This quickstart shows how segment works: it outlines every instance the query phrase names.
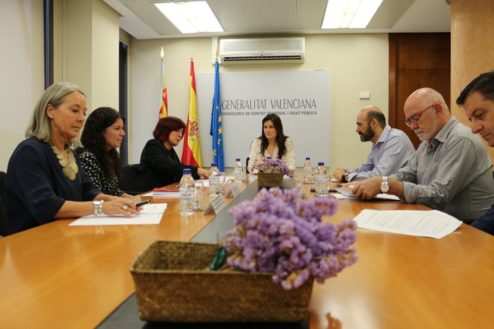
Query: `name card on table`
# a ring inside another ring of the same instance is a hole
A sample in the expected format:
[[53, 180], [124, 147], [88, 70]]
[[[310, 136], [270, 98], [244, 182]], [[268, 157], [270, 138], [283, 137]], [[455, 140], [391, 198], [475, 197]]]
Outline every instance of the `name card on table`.
[[225, 186], [226, 193], [226, 197], [228, 198], [230, 197], [234, 198], [238, 196], [242, 192], [242, 188], [243, 184], [238, 182], [235, 182], [231, 184]]
[[233, 197], [235, 198], [241, 194], [243, 184], [241, 183], [234, 183], [230, 191]]
[[205, 211], [204, 209], [205, 214], [209, 214], [213, 213], [217, 215], [220, 212], [227, 206], [226, 201], [223, 195], [219, 194], [214, 199], [210, 201], [206, 207]]

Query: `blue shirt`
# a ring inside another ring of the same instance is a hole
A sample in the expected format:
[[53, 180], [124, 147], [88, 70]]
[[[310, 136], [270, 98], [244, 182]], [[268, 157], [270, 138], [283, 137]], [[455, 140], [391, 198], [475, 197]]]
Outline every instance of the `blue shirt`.
[[363, 179], [375, 176], [387, 176], [397, 172], [398, 170], [406, 165], [410, 157], [414, 154], [415, 150], [413, 145], [407, 135], [401, 130], [386, 126], [375, 144], [374, 144], [366, 162], [359, 167], [350, 171], [348, 175], [348, 181]]
[[74, 181], [69, 180], [64, 174], [57, 158], [50, 145], [35, 138], [29, 138], [20, 143], [14, 151], [9, 161], [6, 182], [6, 209], [7, 219], [11, 234], [30, 228], [53, 221], [56, 215], [66, 200], [75, 201], [89, 201], [102, 192], [90, 182], [78, 162], [79, 170]]

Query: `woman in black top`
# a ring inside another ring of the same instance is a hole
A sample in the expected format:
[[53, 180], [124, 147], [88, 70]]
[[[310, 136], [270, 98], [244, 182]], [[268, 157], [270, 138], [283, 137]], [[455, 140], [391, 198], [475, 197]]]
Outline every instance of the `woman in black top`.
[[181, 119], [169, 116], [159, 120], [153, 132], [154, 139], [149, 140], [146, 144], [141, 154], [140, 164], [141, 166], [141, 182], [149, 189], [170, 184], [180, 180], [184, 168], [191, 168], [194, 179], [203, 178], [207, 178], [209, 174], [208, 170], [198, 167], [183, 165], [180, 161], [174, 149], [179, 143], [183, 136], [185, 124]]
[[119, 148], [125, 135], [124, 126], [124, 120], [115, 109], [108, 107], [101, 107], [94, 110], [87, 119], [81, 138], [81, 142], [84, 148], [78, 149], [79, 157], [82, 167], [91, 181], [105, 193], [116, 196], [131, 197], [119, 188], [119, 178], [121, 174], [121, 162], [117, 148]]

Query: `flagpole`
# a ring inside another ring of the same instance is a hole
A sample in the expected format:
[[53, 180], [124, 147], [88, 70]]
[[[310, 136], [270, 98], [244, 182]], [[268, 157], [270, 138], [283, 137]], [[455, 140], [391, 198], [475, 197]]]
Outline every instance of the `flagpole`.
[[161, 82], [160, 80], [161, 92], [161, 104], [159, 114], [159, 118], [165, 118], [168, 114], [167, 93], [166, 85], [165, 72], [165, 68], [164, 51], [163, 47], [161, 47], [160, 58], [160, 64], [161, 62], [160, 69], [160, 75]]

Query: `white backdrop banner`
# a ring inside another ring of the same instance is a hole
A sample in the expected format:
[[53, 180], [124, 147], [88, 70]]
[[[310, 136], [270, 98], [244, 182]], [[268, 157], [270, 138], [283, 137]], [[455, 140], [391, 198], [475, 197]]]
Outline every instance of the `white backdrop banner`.
[[[285, 135], [290, 136], [294, 143], [297, 166], [303, 166], [303, 162], [306, 156], [310, 156], [313, 166], [323, 160], [327, 166], [329, 162], [330, 110], [330, 76], [328, 71], [282, 71], [260, 72], [238, 72], [220, 73], [223, 124], [224, 152], [225, 166], [232, 167], [236, 157], [241, 158], [243, 163], [248, 155], [251, 141], [262, 134], [262, 118], [269, 113], [275, 113], [279, 115], [282, 121]], [[212, 99], [214, 90], [214, 73], [198, 73], [197, 78], [197, 98], [203, 166], [208, 167], [212, 160], [210, 128]]]

